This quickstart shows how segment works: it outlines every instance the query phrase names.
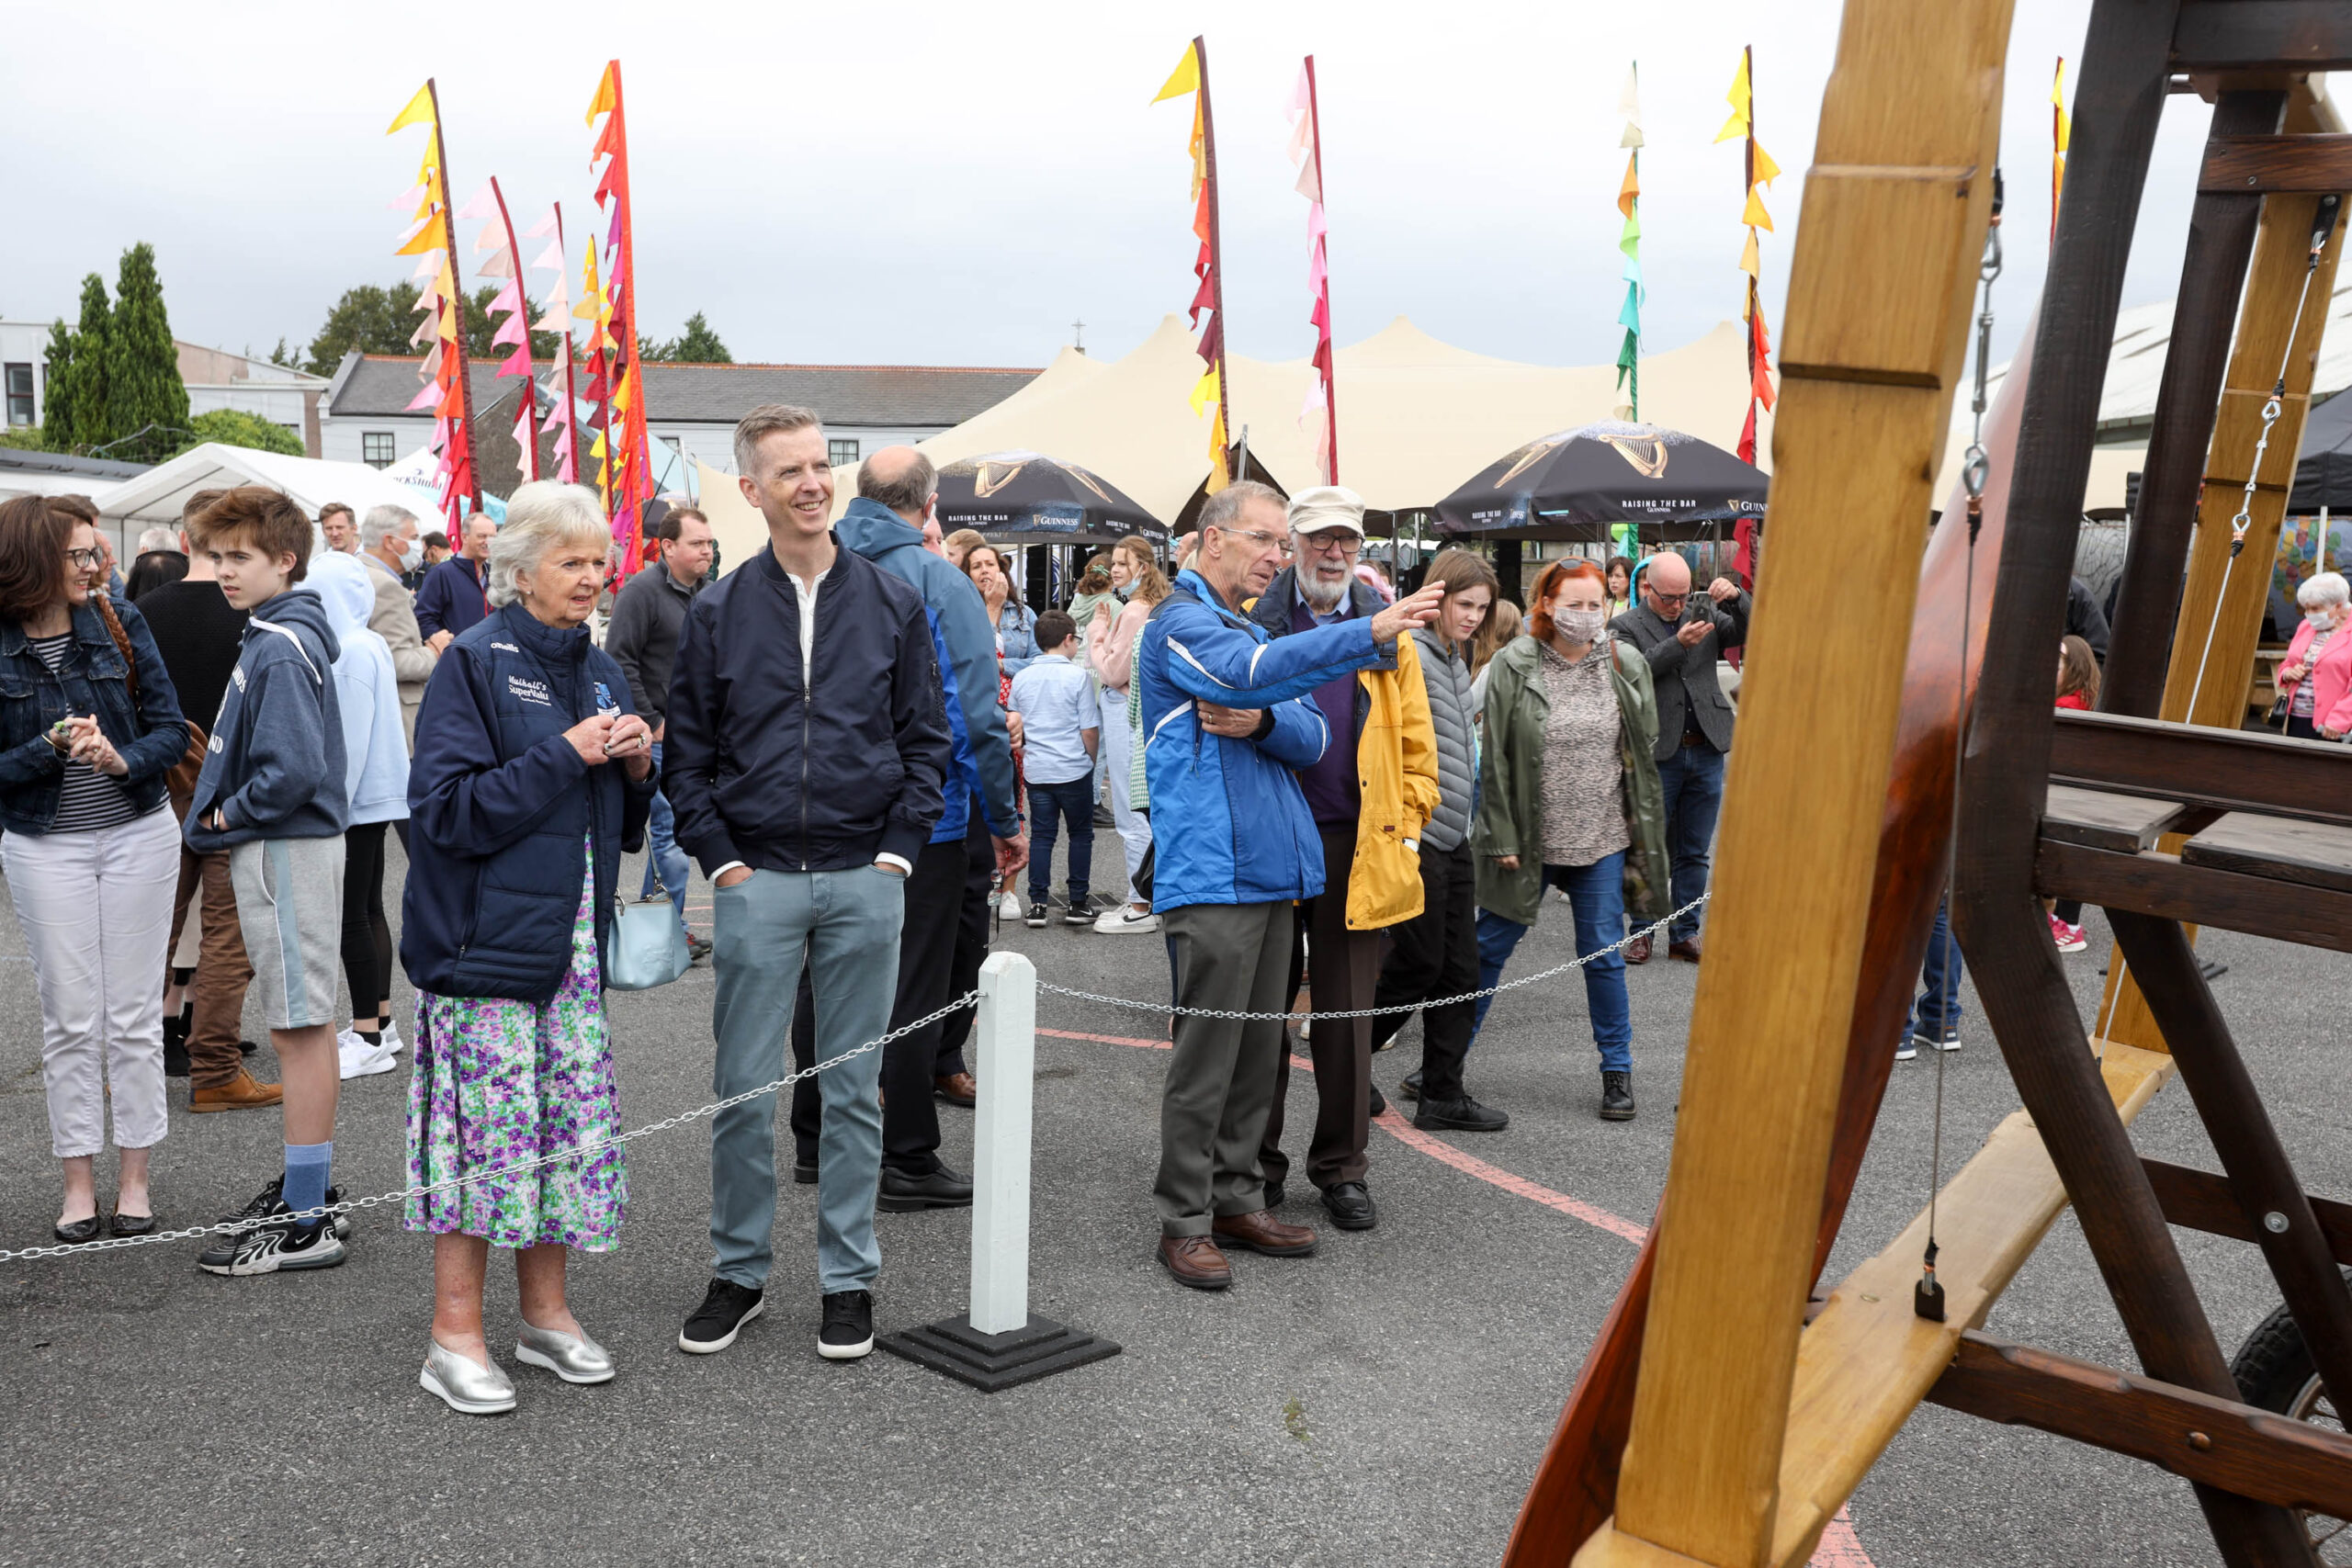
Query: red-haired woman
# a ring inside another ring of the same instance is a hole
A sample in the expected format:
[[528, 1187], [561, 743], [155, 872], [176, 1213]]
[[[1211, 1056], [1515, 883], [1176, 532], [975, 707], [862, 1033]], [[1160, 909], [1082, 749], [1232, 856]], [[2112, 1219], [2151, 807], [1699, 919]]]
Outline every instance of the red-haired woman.
[[[1572, 904], [1577, 956], [1587, 958], [1620, 942], [1629, 908], [1641, 922], [1664, 916], [1668, 882], [1662, 791], [1655, 760], [1657, 705], [1647, 660], [1607, 632], [1606, 579], [1592, 561], [1572, 560], [1546, 565], [1531, 595], [1527, 635], [1504, 647], [1489, 667], [1482, 725], [1480, 805], [1475, 829], [1481, 989], [1495, 985], [1515, 944], [1540, 915], [1545, 886], [1564, 889]], [[1633, 1118], [1631, 1024], [1621, 950], [1583, 966], [1588, 1007], [1600, 1059], [1602, 1120]]]

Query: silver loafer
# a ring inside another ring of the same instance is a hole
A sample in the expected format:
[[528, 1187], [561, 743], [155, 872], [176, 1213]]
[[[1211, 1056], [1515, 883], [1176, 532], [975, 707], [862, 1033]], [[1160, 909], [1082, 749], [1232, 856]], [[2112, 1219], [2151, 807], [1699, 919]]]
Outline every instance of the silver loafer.
[[517, 1360], [550, 1371], [566, 1382], [577, 1384], [596, 1384], [613, 1380], [616, 1370], [609, 1351], [590, 1338], [536, 1327], [525, 1322], [519, 1324], [515, 1354]]
[[512, 1381], [494, 1364], [485, 1367], [431, 1340], [420, 1376], [420, 1385], [447, 1403], [451, 1409], [465, 1415], [486, 1416], [514, 1411], [517, 1401]]

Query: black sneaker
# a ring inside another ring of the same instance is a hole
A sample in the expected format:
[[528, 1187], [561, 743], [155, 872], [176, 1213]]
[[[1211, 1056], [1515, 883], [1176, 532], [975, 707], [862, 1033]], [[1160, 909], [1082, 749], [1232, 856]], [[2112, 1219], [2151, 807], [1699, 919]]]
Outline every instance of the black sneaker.
[[763, 1291], [750, 1288], [724, 1279], [713, 1279], [703, 1302], [689, 1317], [677, 1341], [681, 1349], [694, 1354], [710, 1354], [725, 1349], [734, 1342], [742, 1326], [763, 1313]]
[[1603, 1087], [1599, 1114], [1600, 1120], [1623, 1121], [1634, 1119], [1636, 1109], [1630, 1084], [1630, 1071], [1605, 1070], [1601, 1073]]
[[1063, 915], [1063, 922], [1069, 926], [1091, 928], [1108, 905], [1091, 894], [1072, 902]]
[[869, 1354], [874, 1346], [871, 1297], [867, 1291], [858, 1290], [825, 1294], [822, 1298], [822, 1321], [818, 1346], [821, 1358], [836, 1360], [859, 1359]]
[[1498, 1132], [1509, 1126], [1509, 1114], [1479, 1103], [1465, 1091], [1458, 1100], [1444, 1102], [1423, 1100], [1414, 1119], [1415, 1127], [1423, 1131], [1453, 1130], [1478, 1132]]
[[[262, 1218], [279, 1206], [282, 1198], [283, 1174], [262, 1190], [242, 1211], [223, 1218], [222, 1226]], [[331, 1217], [337, 1240], [347, 1240], [354, 1227], [352, 1216], [347, 1213], [337, 1213]], [[339, 1187], [330, 1186], [325, 1190], [324, 1202], [331, 1206], [344, 1202], [344, 1192]]]
[[217, 1275], [237, 1277], [336, 1267], [345, 1260], [348, 1253], [333, 1224], [324, 1220], [310, 1225], [299, 1224], [281, 1198], [268, 1212], [268, 1222], [255, 1228], [223, 1236], [199, 1254], [198, 1268]]
[[1048, 901], [1043, 898], [1033, 898], [1024, 905], [1023, 922], [1028, 929], [1045, 929], [1049, 922], [1051, 911]]

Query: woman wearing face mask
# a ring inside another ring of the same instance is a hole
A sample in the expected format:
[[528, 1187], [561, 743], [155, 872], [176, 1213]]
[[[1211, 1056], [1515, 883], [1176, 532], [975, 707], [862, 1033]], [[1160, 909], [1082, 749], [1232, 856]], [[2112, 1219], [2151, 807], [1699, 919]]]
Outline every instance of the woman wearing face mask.
[[[1553, 562], [1537, 577], [1525, 636], [1505, 647], [1490, 665], [1483, 723], [1479, 808], [1475, 829], [1481, 989], [1496, 984], [1513, 948], [1539, 916], [1546, 886], [1564, 889], [1572, 904], [1577, 957], [1589, 958], [1621, 941], [1628, 908], [1643, 924], [1663, 917], [1668, 877], [1662, 792], [1655, 761], [1657, 707], [1647, 660], [1607, 633], [1604, 573], [1589, 560]], [[1601, 1119], [1627, 1121], [1636, 1113], [1631, 1089], [1631, 1026], [1622, 948], [1584, 964], [1583, 976], [1602, 1077]]]
[[[417, 711], [438, 656], [424, 643], [414, 612], [414, 595], [404, 584], [412, 572], [424, 563], [416, 518], [398, 506], [381, 503], [369, 509], [359, 527], [360, 558], [369, 569], [368, 581], [375, 596], [367, 626], [383, 639], [391, 659], [405, 732], [413, 738]], [[396, 823], [405, 846], [407, 823], [403, 817]]]
[[1040, 655], [1034, 636], [1035, 616], [1023, 603], [1012, 581], [1009, 566], [1001, 551], [985, 542], [973, 546], [965, 555], [961, 568], [980, 592], [995, 636], [1002, 674], [1007, 678], [1019, 672]]
[[2304, 615], [2290, 642], [2288, 657], [2277, 673], [2278, 690], [2287, 700], [2286, 733], [2291, 737], [2341, 741], [2352, 728], [2352, 635], [2346, 634], [2346, 620], [2352, 618], [2346, 578], [2336, 571], [2316, 573], [2301, 585], [2296, 597]]

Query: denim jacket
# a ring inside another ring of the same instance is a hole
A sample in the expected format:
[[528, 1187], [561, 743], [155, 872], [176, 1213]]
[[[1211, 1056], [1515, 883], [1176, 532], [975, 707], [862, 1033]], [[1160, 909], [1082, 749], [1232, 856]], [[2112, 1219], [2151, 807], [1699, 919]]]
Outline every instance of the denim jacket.
[[74, 642], [60, 672], [54, 676], [30, 645], [20, 622], [0, 619], [0, 829], [33, 837], [50, 831], [58, 806], [65, 759], [49, 744], [45, 734], [60, 718], [93, 715], [129, 768], [121, 783], [141, 815], [159, 807], [166, 794], [165, 775], [186, 752], [190, 740], [171, 681], [143, 619], [130, 603], [115, 607], [136, 660], [140, 701], [134, 713], [123, 659], [98, 611], [87, 603], [73, 610]]

